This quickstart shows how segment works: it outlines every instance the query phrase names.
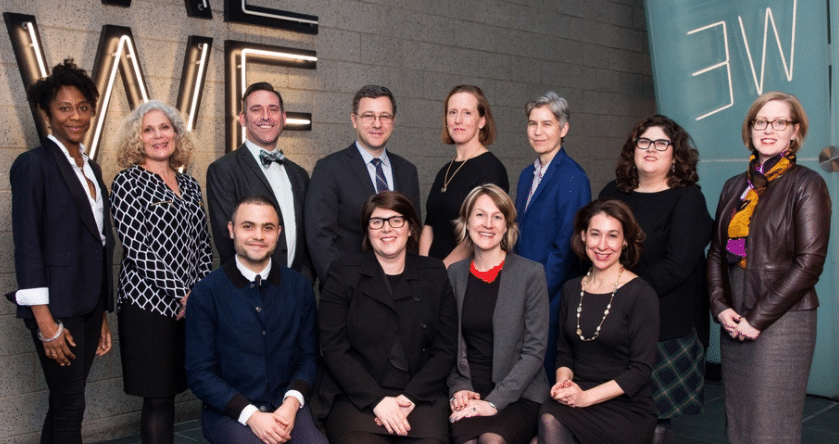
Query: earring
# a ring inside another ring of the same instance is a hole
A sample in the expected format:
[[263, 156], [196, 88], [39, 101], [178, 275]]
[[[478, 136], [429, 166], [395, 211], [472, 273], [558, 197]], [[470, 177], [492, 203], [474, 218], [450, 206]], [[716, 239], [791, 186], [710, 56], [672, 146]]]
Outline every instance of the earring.
[[672, 163], [671, 166], [671, 172], [675, 172], [675, 163]]

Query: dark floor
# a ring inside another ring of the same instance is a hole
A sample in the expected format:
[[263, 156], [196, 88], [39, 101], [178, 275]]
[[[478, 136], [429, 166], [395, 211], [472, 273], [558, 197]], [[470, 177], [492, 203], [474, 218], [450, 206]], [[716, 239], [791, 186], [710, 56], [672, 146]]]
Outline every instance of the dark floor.
[[[724, 408], [722, 387], [719, 383], [709, 382], [706, 385], [704, 410], [700, 415], [686, 416], [674, 420], [674, 427], [676, 435], [676, 444], [729, 444], [724, 434]], [[803, 421], [803, 444], [839, 444], [839, 401], [808, 396], [805, 405]], [[206, 443], [203, 439], [198, 421], [188, 421], [175, 425], [175, 444]], [[139, 436], [130, 436], [101, 442], [97, 444], [141, 444]]]

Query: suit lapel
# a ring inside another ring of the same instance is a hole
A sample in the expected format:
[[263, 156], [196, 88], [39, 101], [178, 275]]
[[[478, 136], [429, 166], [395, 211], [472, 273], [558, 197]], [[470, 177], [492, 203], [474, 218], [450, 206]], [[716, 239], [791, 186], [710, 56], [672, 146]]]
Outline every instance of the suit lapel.
[[[260, 165], [256, 161], [247, 146], [244, 144], [236, 151], [240, 165], [242, 165], [242, 171], [246, 176], [258, 178], [258, 180], [263, 186], [266, 191], [262, 194], [272, 200], [276, 208], [280, 208], [278, 200], [274, 193], [265, 173]], [[283, 252], [283, 255], [287, 255], [287, 243], [285, 233], [283, 232], [278, 247], [279, 251]], [[278, 214], [280, 224], [284, 226], [283, 216], [280, 210]]]
[[360, 272], [362, 276], [360, 283], [360, 291], [367, 296], [379, 302], [388, 307], [395, 315], [396, 311], [393, 302], [393, 298], [389, 283], [381, 267], [372, 252], [365, 253]]
[[[58, 169], [62, 176], [65, 183], [69, 190], [78, 213], [88, 230], [99, 239], [101, 235], [95, 220], [88, 196], [88, 192], [84, 189], [62, 149], [49, 139], [46, 139], [44, 144], [56, 162]], [[100, 191], [103, 195], [102, 198], [105, 199], [106, 189], [99, 179], [100, 185]]]
[[558, 165], [560, 161], [560, 156], [564, 155], [563, 150], [564, 149], [560, 149], [551, 161], [547, 169], [543, 175], [541, 180], [530, 201], [531, 205], [526, 208], [525, 212], [527, 213], [539, 196], [543, 191], [546, 187], [552, 177], [558, 170]]
[[353, 144], [348, 147], [346, 151], [348, 157], [350, 158], [348, 162], [349, 167], [353, 172], [361, 185], [367, 196], [376, 194], [375, 190], [366, 166], [354, 142]]
[[274, 195], [273, 190], [262, 168], [257, 163], [247, 146], [243, 144], [236, 152], [240, 163], [243, 164], [243, 173], [258, 178], [268, 192], [267, 196], [271, 198], [276, 206], [279, 203]]

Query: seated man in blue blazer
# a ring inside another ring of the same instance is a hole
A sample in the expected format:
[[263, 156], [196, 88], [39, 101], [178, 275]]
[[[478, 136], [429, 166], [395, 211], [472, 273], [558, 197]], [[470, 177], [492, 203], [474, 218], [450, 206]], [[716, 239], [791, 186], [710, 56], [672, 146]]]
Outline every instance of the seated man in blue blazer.
[[299, 273], [271, 260], [281, 229], [276, 206], [266, 197], [257, 195], [244, 198], [234, 209], [228, 229], [236, 253], [234, 257], [197, 284], [191, 292], [186, 323], [186, 370], [189, 387], [203, 403], [202, 426], [204, 437], [212, 444], [243, 443], [327, 443], [326, 439], [315, 427], [305, 400], [315, 382], [318, 354], [315, 298], [310, 282]]

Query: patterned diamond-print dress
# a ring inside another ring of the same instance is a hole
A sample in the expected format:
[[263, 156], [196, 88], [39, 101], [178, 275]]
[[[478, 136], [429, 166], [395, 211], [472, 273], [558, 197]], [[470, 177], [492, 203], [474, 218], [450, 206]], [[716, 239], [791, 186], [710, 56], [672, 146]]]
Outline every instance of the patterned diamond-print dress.
[[159, 176], [138, 166], [134, 166], [119, 173], [112, 184], [112, 208], [115, 226], [124, 249], [121, 270], [119, 276], [118, 310], [125, 304], [131, 304], [148, 311], [175, 318], [179, 308], [178, 301], [186, 295], [197, 282], [212, 270], [212, 251], [200, 187], [196, 180], [184, 174], [176, 174], [181, 194], [180, 198], [167, 186]]

